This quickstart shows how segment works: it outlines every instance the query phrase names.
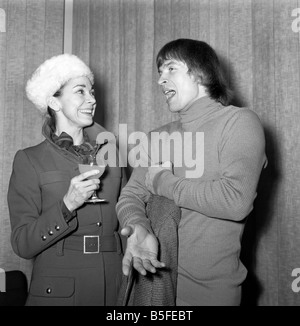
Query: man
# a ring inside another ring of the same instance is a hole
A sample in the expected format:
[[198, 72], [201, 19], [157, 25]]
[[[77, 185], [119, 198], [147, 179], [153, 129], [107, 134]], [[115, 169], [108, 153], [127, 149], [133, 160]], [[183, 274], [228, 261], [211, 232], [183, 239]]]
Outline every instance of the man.
[[[145, 213], [145, 208], [151, 194], [162, 196], [174, 201], [181, 209], [181, 218], [178, 229], [178, 268], [176, 305], [239, 305], [241, 298], [241, 285], [248, 272], [240, 260], [241, 239], [247, 216], [251, 212], [261, 171], [266, 162], [264, 133], [259, 119], [253, 111], [229, 105], [230, 93], [222, 74], [218, 58], [214, 50], [204, 42], [188, 39], [178, 39], [168, 43], [159, 51], [156, 61], [160, 77], [158, 81], [166, 98], [170, 112], [179, 113], [179, 120], [168, 124], [154, 131], [163, 133], [161, 148], [157, 148], [159, 153], [145, 150], [151, 164], [159, 162], [175, 133], [182, 135], [182, 142], [175, 144], [170, 153], [171, 164], [162, 164], [158, 166], [136, 167], [127, 185], [123, 189], [116, 208], [122, 228], [122, 234], [128, 236], [126, 253], [123, 259], [123, 273], [127, 276], [132, 265], [142, 276], [148, 272], [155, 273], [156, 268], [164, 268], [164, 263], [158, 260], [158, 242], [151, 229], [151, 225]], [[186, 155], [185, 147], [193, 150], [193, 155]], [[149, 141], [154, 132], [149, 133]], [[151, 148], [155, 146], [152, 139]]]

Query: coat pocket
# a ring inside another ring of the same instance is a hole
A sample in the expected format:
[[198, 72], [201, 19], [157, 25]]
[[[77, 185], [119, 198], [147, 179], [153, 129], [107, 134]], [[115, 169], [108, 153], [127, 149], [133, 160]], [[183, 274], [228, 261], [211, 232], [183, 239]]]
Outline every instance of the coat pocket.
[[40, 174], [40, 183], [42, 194], [42, 199], [44, 204], [43, 208], [52, 206], [55, 203], [63, 198], [67, 191], [69, 187], [71, 178], [68, 171], [48, 171]]
[[33, 279], [31, 283], [27, 305], [74, 305], [75, 282], [74, 278], [70, 277], [39, 276], [38, 276]]
[[48, 171], [40, 174], [40, 180], [41, 186], [54, 183], [61, 182], [69, 182], [71, 178], [69, 172], [67, 171]]

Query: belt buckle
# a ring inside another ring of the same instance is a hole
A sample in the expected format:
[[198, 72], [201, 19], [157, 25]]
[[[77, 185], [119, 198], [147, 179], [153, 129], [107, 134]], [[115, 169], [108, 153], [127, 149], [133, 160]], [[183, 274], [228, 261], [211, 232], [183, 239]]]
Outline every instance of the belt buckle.
[[99, 253], [100, 242], [99, 239], [99, 235], [95, 235], [91, 236], [84, 236], [84, 242], [83, 240], [84, 245], [83, 252], [85, 254], [92, 254]]

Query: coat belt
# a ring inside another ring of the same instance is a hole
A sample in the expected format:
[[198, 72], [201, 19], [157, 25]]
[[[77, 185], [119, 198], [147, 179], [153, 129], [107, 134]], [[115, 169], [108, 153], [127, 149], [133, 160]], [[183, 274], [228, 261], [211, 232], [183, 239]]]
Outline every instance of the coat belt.
[[65, 239], [63, 246], [65, 250], [66, 249], [72, 250], [81, 251], [85, 254], [93, 253], [106, 252], [116, 252], [121, 253], [121, 247], [120, 238], [117, 232], [115, 232], [114, 235], [108, 236], [91, 235], [75, 236], [71, 236]]

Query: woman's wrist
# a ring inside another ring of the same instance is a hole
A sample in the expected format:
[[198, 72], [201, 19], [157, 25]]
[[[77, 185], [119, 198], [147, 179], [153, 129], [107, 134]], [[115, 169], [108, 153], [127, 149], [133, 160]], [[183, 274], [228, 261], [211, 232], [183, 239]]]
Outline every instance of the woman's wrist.
[[62, 207], [61, 205], [63, 215], [66, 221], [68, 222], [73, 219], [77, 215], [76, 210], [77, 209], [73, 208], [69, 205], [68, 206], [68, 201], [64, 198], [62, 201]]

